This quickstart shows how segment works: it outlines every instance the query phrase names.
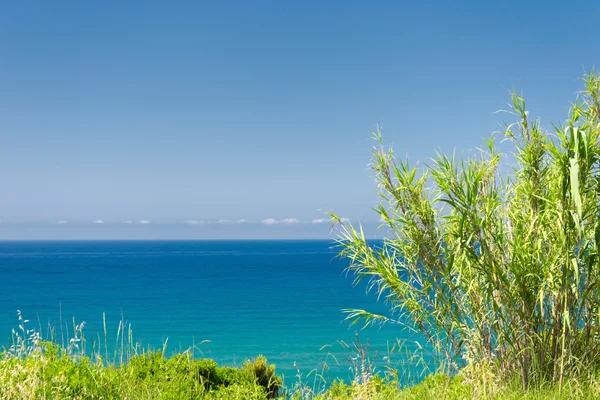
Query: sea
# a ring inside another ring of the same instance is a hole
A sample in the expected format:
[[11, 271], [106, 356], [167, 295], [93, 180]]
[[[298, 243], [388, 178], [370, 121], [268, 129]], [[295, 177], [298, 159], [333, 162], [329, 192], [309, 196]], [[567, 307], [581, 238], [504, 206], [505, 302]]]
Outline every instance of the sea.
[[[366, 283], [353, 285], [354, 276], [345, 272], [349, 261], [337, 256], [338, 249], [332, 241], [283, 241], [0, 241], [0, 275], [3, 279], [0, 294], [0, 346], [9, 348], [14, 332], [20, 333], [18, 311], [28, 321], [25, 327], [57, 342], [68, 344], [75, 327], [85, 321], [83, 332], [87, 347], [113, 354], [120, 340], [131, 340], [144, 349], [165, 349], [167, 354], [189, 350], [197, 357], [211, 358], [223, 365], [240, 366], [244, 360], [263, 355], [275, 365], [289, 387], [300, 382], [313, 388], [328, 384], [335, 379], [352, 380], [361, 364], [380, 373], [398, 368], [400, 380], [418, 380], [423, 371], [423, 362], [431, 362], [423, 340], [399, 324], [366, 327], [350, 324], [343, 310], [356, 308], [386, 314], [387, 306], [366, 290]], [[118, 327], [120, 323], [126, 323], [125, 337]]]

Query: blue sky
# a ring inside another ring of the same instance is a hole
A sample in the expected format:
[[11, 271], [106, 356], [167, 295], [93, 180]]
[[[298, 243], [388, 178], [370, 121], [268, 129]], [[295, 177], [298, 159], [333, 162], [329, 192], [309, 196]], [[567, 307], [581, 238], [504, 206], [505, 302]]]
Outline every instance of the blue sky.
[[[599, 2], [472, 2], [330, 1], [131, 2], [32, 1], [1, 3], [0, 16], [0, 238], [154, 238], [319, 237], [329, 235], [329, 225], [311, 223], [324, 217], [320, 210], [333, 210], [351, 219], [374, 225], [378, 220], [370, 209], [377, 200], [368, 166], [371, 147], [370, 132], [381, 123], [386, 141], [414, 161], [425, 161], [439, 151], [470, 152], [510, 117], [492, 113], [506, 106], [511, 87], [523, 93], [531, 111], [546, 123], [563, 121], [585, 70], [600, 66], [600, 47], [597, 25], [600, 15]], [[216, 224], [224, 220], [247, 222]], [[262, 224], [271, 218], [279, 224]]]

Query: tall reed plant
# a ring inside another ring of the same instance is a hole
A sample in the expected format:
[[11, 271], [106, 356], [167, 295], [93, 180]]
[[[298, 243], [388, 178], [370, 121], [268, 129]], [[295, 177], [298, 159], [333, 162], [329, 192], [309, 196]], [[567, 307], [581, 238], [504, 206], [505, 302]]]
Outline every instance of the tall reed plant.
[[[368, 287], [390, 305], [389, 315], [377, 315], [364, 310], [349, 310], [349, 318], [367, 323], [399, 321], [423, 334], [443, 357], [448, 367], [456, 371], [466, 365], [484, 366], [502, 375], [517, 374], [525, 387], [534, 382], [551, 380], [561, 384], [565, 377], [600, 365], [600, 75], [592, 71], [583, 78], [584, 88], [570, 109], [567, 121], [547, 132], [538, 121], [530, 118], [522, 98], [513, 93], [511, 107], [517, 121], [507, 127], [502, 137], [511, 143], [515, 152], [507, 156], [498, 153], [493, 138], [474, 156], [465, 159], [439, 154], [426, 168], [414, 167], [396, 158], [392, 149], [383, 146], [380, 131], [373, 134], [378, 141], [373, 154], [372, 166], [382, 200], [376, 210], [389, 232], [382, 245], [374, 245], [366, 240], [362, 229], [343, 222], [332, 213], [339, 226], [340, 255], [350, 260], [349, 270], [355, 274], [356, 282], [368, 279]], [[499, 170], [504, 160], [514, 160], [508, 172]]]

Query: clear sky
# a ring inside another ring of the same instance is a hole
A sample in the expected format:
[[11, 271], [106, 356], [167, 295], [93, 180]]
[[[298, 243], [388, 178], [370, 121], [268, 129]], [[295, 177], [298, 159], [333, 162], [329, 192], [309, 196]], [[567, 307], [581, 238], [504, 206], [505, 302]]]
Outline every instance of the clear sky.
[[492, 113], [506, 106], [511, 87], [524, 94], [532, 115], [540, 115], [546, 124], [563, 121], [585, 70], [600, 66], [600, 1], [418, 1], [185, 1], [73, 1], [15, 1], [0, 4], [0, 238], [168, 238], [327, 237], [330, 226], [311, 222], [324, 217], [320, 210], [333, 210], [350, 219], [376, 225], [377, 218], [370, 209], [377, 200], [368, 166], [372, 142], [368, 137], [378, 122], [383, 126], [384, 138], [404, 157], [425, 161], [437, 151], [471, 151], [510, 117]]

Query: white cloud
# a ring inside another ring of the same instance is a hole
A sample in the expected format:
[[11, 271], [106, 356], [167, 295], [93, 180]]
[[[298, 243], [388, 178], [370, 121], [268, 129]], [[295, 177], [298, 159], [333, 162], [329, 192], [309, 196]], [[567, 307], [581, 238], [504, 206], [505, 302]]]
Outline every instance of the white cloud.
[[[322, 218], [320, 219], [314, 219], [310, 222], [314, 224], [332, 223], [333, 221], [333, 219], [327, 218]], [[341, 223], [348, 223], [350, 220], [347, 218], [340, 218]]]
[[67, 221], [61, 220], [60, 220], [55, 223], [59, 224], [67, 224]]
[[195, 220], [186, 220], [185, 223], [191, 225], [200, 225], [205, 223], [203, 221]]
[[286, 218], [281, 220], [277, 220], [273, 218], [269, 218], [262, 220], [262, 224], [266, 225], [285, 224], [297, 224], [301, 222], [298, 219], [294, 218]]
[[221, 219], [223, 220], [219, 220], [215, 223], [220, 224], [242, 224], [248, 222], [246, 219], [231, 220], [229, 219]]
[[152, 222], [148, 220], [141, 220], [137, 222], [139, 223], [137, 224], [144, 224], [142, 225], [149, 224]]
[[124, 224], [130, 224], [134, 223], [130, 220], [126, 220], [121, 222]]
[[97, 224], [104, 224], [104, 221], [102, 220], [96, 220], [92, 223]]

